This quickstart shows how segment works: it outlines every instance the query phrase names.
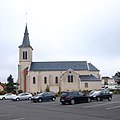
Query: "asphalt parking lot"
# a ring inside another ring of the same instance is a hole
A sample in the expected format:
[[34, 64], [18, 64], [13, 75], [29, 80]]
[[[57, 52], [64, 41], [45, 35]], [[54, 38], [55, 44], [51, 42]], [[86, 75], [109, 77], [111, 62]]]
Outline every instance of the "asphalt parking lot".
[[108, 100], [100, 101], [98, 102], [94, 101], [90, 103], [84, 103], [72, 105], [63, 105], [59, 102], [59, 98], [54, 102], [47, 102], [37, 103], [33, 103], [30, 101], [21, 101], [15, 102], [17, 101], [3, 100], [0, 101], [0, 120], [120, 120], [120, 95], [114, 95], [112, 101], [106, 101]]

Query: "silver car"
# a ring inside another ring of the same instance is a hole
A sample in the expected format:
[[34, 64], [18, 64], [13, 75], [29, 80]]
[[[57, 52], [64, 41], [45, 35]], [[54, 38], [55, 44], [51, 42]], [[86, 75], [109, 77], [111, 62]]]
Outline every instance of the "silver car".
[[13, 102], [14, 101], [27, 100], [31, 100], [32, 96], [32, 94], [28, 93], [21, 93], [12, 98]]
[[0, 100], [6, 100], [11, 99], [17, 95], [11, 93], [7, 93], [3, 95], [0, 95]]

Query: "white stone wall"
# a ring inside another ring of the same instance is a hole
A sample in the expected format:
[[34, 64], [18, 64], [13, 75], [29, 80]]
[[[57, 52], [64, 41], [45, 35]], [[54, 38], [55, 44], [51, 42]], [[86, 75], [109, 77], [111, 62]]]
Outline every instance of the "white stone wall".
[[58, 85], [54, 85], [56, 86], [50, 86], [50, 91], [55, 92], [53, 93], [57, 93], [61, 90], [60, 89]]
[[[77, 72], [72, 70], [68, 70], [66, 71], [40, 71], [42, 72], [34, 71], [36, 72], [30, 71], [29, 73], [27, 83], [28, 85], [27, 90], [32, 93], [41, 92], [41, 91], [45, 91], [47, 87], [48, 86], [50, 90], [57, 93], [59, 90], [60, 89], [62, 91], [68, 91], [66, 90], [72, 91], [85, 90], [100, 89], [101, 87], [101, 81], [82, 81], [79, 79], [79, 75], [86, 75], [90, 72], [86, 71], [85, 70], [85, 74], [84, 71], [80, 72], [80, 71], [78, 72], [77, 70]], [[73, 83], [68, 83], [68, 75], [73, 75]], [[58, 78], [58, 84], [55, 83], [55, 79], [56, 75]], [[44, 77], [47, 77], [47, 82], [45, 85], [44, 81]], [[33, 85], [33, 77], [35, 77], [36, 81], [35, 85], [34, 83]], [[85, 88], [85, 83], [88, 83], [88, 88]], [[71, 73], [68, 72], [71, 71]]]
[[[19, 49], [19, 62], [25, 61], [24, 62], [26, 61], [31, 62], [32, 60], [32, 48], [30, 47], [22, 48], [24, 47], [20, 48]], [[27, 51], [27, 60], [23, 59], [23, 51]]]
[[74, 71], [80, 75], [89, 75], [90, 73], [90, 71], [88, 70], [82, 70], [78, 71]]
[[99, 71], [90, 71], [90, 75], [91, 74], [100, 79], [101, 76], [100, 75]]
[[[79, 86], [80, 79], [79, 81], [79, 74], [78, 74], [72, 70], [69, 70], [63, 74], [61, 80], [61, 84], [60, 88], [61, 86], [61, 91], [79, 91], [80, 87]], [[68, 75], [72, 76], [71, 75], [73, 76], [73, 82], [68, 82]]]
[[[37, 71], [35, 72], [31, 71], [29, 72], [30, 86], [30, 91], [32, 92], [36, 92], [45, 91], [48, 85], [50, 89], [50, 86], [52, 90], [53, 88], [53, 86], [59, 86], [60, 84], [60, 76], [62, 72], [60, 71], [43, 71], [39, 72]], [[57, 75], [58, 79], [58, 83], [56, 85], [55, 81], [55, 78]], [[36, 82], [37, 83], [33, 84], [33, 77], [37, 78], [36, 79]], [[45, 85], [44, 81], [44, 77], [47, 77], [47, 82]]]
[[[32, 61], [32, 48], [30, 47], [26, 47], [28, 48], [19, 48], [19, 59], [18, 72], [18, 82], [20, 85], [18, 87], [19, 90], [23, 90], [24, 92], [24, 69], [30, 66], [30, 65]], [[23, 59], [23, 51], [27, 51], [27, 59]]]
[[[94, 90], [92, 89], [97, 90], [101, 89], [101, 81], [82, 81], [80, 84], [81, 91], [82, 90]], [[85, 83], [88, 83], [88, 88], [85, 87]]]

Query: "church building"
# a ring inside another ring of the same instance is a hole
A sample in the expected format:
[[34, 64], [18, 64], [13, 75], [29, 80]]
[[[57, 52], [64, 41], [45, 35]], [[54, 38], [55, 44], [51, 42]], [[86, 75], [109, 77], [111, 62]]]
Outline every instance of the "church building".
[[33, 49], [31, 45], [30, 44], [29, 35], [27, 27], [27, 25], [26, 23], [25, 31], [22, 43], [19, 47], [19, 59], [18, 72], [18, 76], [19, 90], [26, 92], [34, 93], [41, 92], [48, 90], [52, 91], [56, 93], [64, 91], [74, 91], [85, 90], [100, 89], [101, 87], [100, 71], [93, 65], [92, 64], [87, 62], [88, 61], [56, 61], [50, 62], [52, 61], [44, 62], [34, 62], [32, 59]]

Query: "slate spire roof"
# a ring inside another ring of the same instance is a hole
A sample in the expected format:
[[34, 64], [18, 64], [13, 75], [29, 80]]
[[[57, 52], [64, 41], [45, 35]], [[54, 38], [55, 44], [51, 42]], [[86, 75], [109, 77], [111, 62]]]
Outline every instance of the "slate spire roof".
[[25, 31], [23, 39], [22, 45], [18, 46], [21, 47], [31, 47], [30, 44], [29, 35], [27, 27], [27, 25], [26, 23]]

